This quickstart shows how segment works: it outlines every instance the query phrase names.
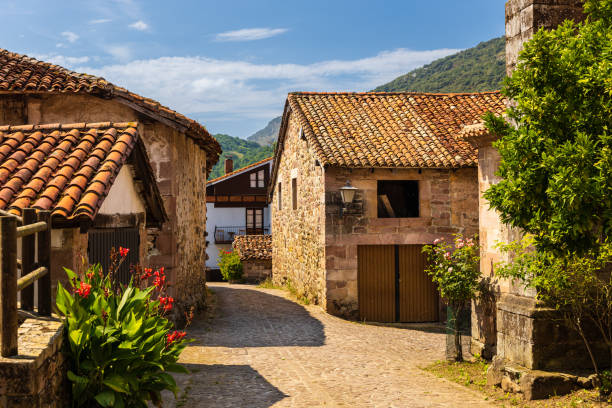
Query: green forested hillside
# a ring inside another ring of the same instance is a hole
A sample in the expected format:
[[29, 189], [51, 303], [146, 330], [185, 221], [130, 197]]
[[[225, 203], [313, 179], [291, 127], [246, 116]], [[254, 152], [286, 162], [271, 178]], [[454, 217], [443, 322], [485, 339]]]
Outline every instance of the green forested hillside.
[[500, 89], [505, 75], [505, 41], [504, 36], [481, 43], [474, 47], [435, 61], [423, 67], [419, 68], [399, 77], [392, 81], [376, 88], [375, 91], [398, 92], [404, 91], [421, 92], [438, 92], [445, 93], [491, 91]]
[[220, 144], [222, 148], [222, 153], [218, 162], [214, 167], [208, 179], [212, 179], [220, 176], [224, 174], [224, 159], [230, 156], [234, 159], [234, 169], [238, 169], [258, 161], [272, 156], [274, 151], [274, 145], [261, 146], [257, 143], [245, 140], [240, 138], [222, 134], [213, 135]]
[[[377, 87], [375, 91], [447, 92], [472, 92], [496, 90], [500, 89], [505, 73], [505, 41], [503, 36], [486, 42], [481, 43], [474, 47], [435, 61], [421, 68], [416, 69], [384, 85]], [[273, 144], [277, 138], [280, 125], [281, 116], [271, 120], [265, 128], [253, 134], [246, 140], [223, 134], [214, 135], [224, 149], [220, 159], [208, 179], [215, 178], [223, 174], [223, 162], [226, 157], [233, 156], [235, 170], [273, 155], [274, 149]]]

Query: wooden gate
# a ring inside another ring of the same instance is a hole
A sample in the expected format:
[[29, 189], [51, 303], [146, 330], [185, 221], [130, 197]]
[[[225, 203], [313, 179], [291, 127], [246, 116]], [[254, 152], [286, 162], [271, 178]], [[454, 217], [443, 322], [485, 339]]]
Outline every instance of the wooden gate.
[[138, 228], [109, 228], [107, 229], [97, 229], [89, 231], [88, 252], [89, 262], [92, 264], [100, 263], [105, 274], [108, 273], [110, 265], [110, 252], [113, 247], [117, 250], [121, 247], [130, 249], [128, 254], [115, 277], [121, 284], [127, 284], [130, 279], [130, 266], [135, 265], [139, 263], [139, 254], [140, 238]]
[[430, 278], [425, 271], [426, 257], [422, 252], [422, 245], [373, 245], [373, 246], [358, 246], [358, 290], [360, 318], [367, 321], [388, 322], [426, 322], [438, 320], [438, 294]]

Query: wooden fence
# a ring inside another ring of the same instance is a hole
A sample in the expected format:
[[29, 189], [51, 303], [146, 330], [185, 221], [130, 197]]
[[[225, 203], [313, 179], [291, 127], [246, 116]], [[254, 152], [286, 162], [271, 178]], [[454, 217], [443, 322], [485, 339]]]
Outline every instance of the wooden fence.
[[[44, 316], [51, 316], [51, 288], [50, 267], [51, 245], [51, 220], [49, 211], [39, 211], [29, 208], [23, 210], [22, 218], [0, 210], [0, 356], [5, 357], [13, 356], [18, 354], [18, 298], [17, 293], [21, 290], [21, 309], [30, 312], [34, 310], [34, 282], [38, 280], [38, 314]], [[19, 239], [21, 242], [21, 259], [17, 259]], [[22, 271], [18, 279], [18, 269]]]

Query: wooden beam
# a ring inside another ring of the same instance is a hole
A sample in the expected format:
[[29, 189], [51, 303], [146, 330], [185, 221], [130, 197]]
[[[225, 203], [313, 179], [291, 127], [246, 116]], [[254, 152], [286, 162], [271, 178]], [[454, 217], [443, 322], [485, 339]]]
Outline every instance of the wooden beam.
[[[33, 288], [32, 284], [41, 278], [48, 273], [48, 269], [45, 267], [39, 267], [28, 274], [22, 277], [17, 280], [17, 290], [22, 292], [22, 299], [23, 297], [23, 291], [29, 288]], [[24, 310], [28, 310], [23, 307], [23, 299], [22, 301], [22, 307]]]
[[17, 238], [16, 234], [17, 222], [17, 218], [10, 216], [2, 216], [0, 219], [0, 355], [3, 357], [10, 357], [18, 354], [18, 342], [17, 335], [18, 325], [17, 302]]
[[[29, 234], [22, 238], [22, 262], [21, 275], [22, 277], [28, 275], [34, 268], [35, 259], [36, 237], [34, 234]], [[34, 286], [25, 287], [25, 290], [21, 291], [21, 309], [28, 311], [34, 311]], [[24, 226], [30, 226], [30, 224], [35, 224], [37, 220], [36, 210], [32, 208], [27, 208], [23, 210], [23, 220]], [[19, 237], [19, 228], [24, 228], [18, 226], [17, 231]]]
[[49, 227], [46, 222], [37, 222], [32, 224], [22, 226], [17, 228], [17, 238], [28, 237], [26, 236], [32, 235], [45, 230]]
[[388, 215], [392, 218], [396, 218], [396, 215], [393, 209], [387, 196], [388, 195], [378, 195], [379, 200], [383, 205]]
[[38, 311], [40, 315], [51, 316], [51, 271], [50, 267], [51, 255], [51, 211], [38, 211], [38, 221], [46, 223], [48, 228], [37, 233], [38, 249], [38, 265], [47, 269], [48, 273], [41, 277], [38, 281]]

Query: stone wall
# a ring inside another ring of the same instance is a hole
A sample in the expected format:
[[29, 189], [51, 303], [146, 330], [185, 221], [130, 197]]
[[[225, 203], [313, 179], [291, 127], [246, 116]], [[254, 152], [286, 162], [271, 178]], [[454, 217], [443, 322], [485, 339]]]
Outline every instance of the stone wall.
[[63, 328], [60, 321], [52, 319], [26, 319], [20, 326], [18, 336], [19, 352], [18, 356], [7, 358], [0, 357], [0, 406], [15, 408], [36, 408], [40, 407], [51, 408], [68, 406], [69, 397], [69, 384], [66, 376], [67, 370], [67, 364], [61, 352]]
[[[328, 168], [325, 173], [326, 217], [326, 241], [325, 245], [327, 278], [327, 312], [350, 318], [358, 318], [358, 285], [357, 278], [358, 270], [357, 249], [358, 245], [385, 245], [430, 244], [437, 238], [442, 237], [452, 239], [453, 234], [459, 233], [470, 236], [478, 232], [478, 195], [477, 172], [475, 168], [452, 170], [422, 169], [350, 169]], [[377, 180], [419, 180], [419, 218], [378, 218], [377, 209]], [[340, 216], [341, 201], [339, 191], [348, 179], [358, 190], [354, 206], [346, 211], [343, 217]]]
[[[493, 137], [488, 136], [474, 142], [479, 150], [480, 228], [481, 244], [481, 271], [489, 289], [489, 294], [484, 300], [475, 302], [472, 317], [472, 353], [478, 353], [487, 358], [496, 354], [501, 358], [531, 369], [546, 369], [585, 365], [583, 350], [572, 333], [553, 312], [538, 305], [535, 290], [525, 290], [520, 284], [506, 280], [495, 279], [493, 272], [494, 264], [500, 261], [511, 261], [494, 246], [499, 242], [506, 243], [520, 238], [521, 232], [504, 225], [495, 211], [489, 209], [489, 203], [481, 196], [491, 185], [499, 181], [495, 173], [499, 165], [500, 158], [498, 152], [492, 146]], [[583, 20], [581, 0], [511, 0], [506, 3], [506, 52], [507, 74], [511, 75], [517, 64], [519, 53], [525, 43], [541, 28], [552, 29], [567, 19]]]
[[[299, 295], [325, 307], [325, 212], [324, 169], [318, 163], [315, 156], [308, 147], [306, 140], [299, 139], [299, 127], [292, 113], [289, 119], [284, 142], [284, 150], [278, 162], [278, 174], [271, 206], [273, 262], [272, 263], [273, 279], [276, 284], [283, 284], [289, 281], [296, 289]], [[292, 209], [291, 179], [297, 177], [298, 205], [296, 210]], [[282, 186], [282, 208], [279, 210], [279, 181]]]
[[254, 259], [250, 260], [242, 260], [243, 270], [243, 278], [248, 282], [253, 283], [257, 283], [262, 281], [271, 276], [272, 276], [272, 260], [263, 260]]
[[202, 303], [205, 295], [205, 232], [206, 212], [205, 203], [206, 153], [189, 138], [178, 130], [144, 116], [140, 113], [117, 101], [103, 99], [88, 95], [74, 95], [31, 95], [26, 98], [26, 115], [21, 123], [14, 124], [36, 123], [114, 122], [137, 121], [141, 124], [139, 131], [143, 138], [170, 221], [164, 224], [162, 231], [149, 231], [149, 237], [141, 242], [148, 242], [142, 247], [149, 249], [142, 261], [154, 267], [165, 267], [170, 282], [174, 287], [170, 289], [177, 300], [176, 313], [182, 315], [181, 308]]

